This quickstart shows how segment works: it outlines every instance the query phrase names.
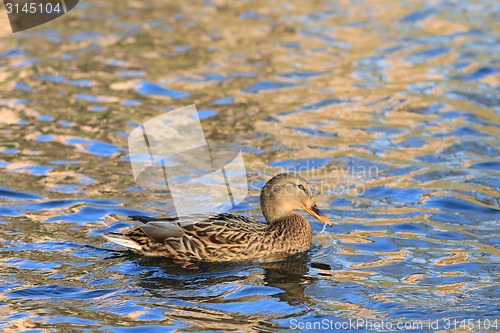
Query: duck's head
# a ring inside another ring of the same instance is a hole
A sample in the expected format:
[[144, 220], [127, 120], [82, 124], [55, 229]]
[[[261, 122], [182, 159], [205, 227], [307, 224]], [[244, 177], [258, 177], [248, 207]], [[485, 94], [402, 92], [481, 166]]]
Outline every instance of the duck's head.
[[330, 226], [332, 225], [331, 221], [319, 210], [312, 197], [312, 192], [310, 187], [305, 179], [299, 175], [294, 173], [283, 173], [277, 175], [267, 182], [261, 191], [260, 200], [261, 208], [264, 216], [269, 223], [285, 217], [291, 215], [293, 210], [303, 210], [322, 222]]

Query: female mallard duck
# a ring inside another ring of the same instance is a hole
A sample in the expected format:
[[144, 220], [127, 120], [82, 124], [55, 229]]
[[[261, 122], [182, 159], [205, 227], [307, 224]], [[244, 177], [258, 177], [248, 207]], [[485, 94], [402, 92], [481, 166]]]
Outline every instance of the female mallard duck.
[[110, 233], [103, 236], [108, 240], [125, 246], [145, 256], [162, 256], [185, 262], [204, 261], [211, 262], [244, 261], [260, 259], [273, 260], [306, 251], [310, 248], [312, 237], [312, 229], [309, 223], [303, 216], [292, 211], [297, 210], [303, 210], [327, 225], [331, 225], [329, 219], [319, 211], [312, 198], [312, 192], [306, 180], [297, 174], [291, 173], [284, 173], [276, 176], [267, 182], [261, 191], [260, 200], [261, 208], [267, 223], [258, 222], [246, 217], [227, 213], [221, 214], [208, 214], [201, 222], [198, 215], [194, 222], [179, 221], [175, 217], [159, 218], [153, 218], [142, 216], [131, 216], [133, 220], [143, 222], [141, 226], [124, 234]]

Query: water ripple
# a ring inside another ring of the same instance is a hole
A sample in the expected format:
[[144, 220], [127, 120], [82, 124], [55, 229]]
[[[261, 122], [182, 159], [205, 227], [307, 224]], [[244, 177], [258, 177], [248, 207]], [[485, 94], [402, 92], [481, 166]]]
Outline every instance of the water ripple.
[[165, 88], [159, 85], [146, 81], [140, 81], [135, 87], [135, 89], [138, 93], [148, 95], [155, 95], [164, 96], [176, 99], [179, 98], [185, 98], [190, 96], [190, 93], [177, 91]]
[[[369, 1], [311, 2], [305, 6], [279, 1], [274, 4], [207, 1], [185, 6], [170, 1], [117, 3], [91, 0], [79, 4], [70, 21], [57, 18], [41, 28], [3, 36], [0, 62], [3, 94], [0, 98], [0, 225], [0, 296], [5, 314], [0, 323], [1, 331], [217, 331], [273, 332], [293, 330], [293, 324], [312, 325], [324, 322], [348, 323], [348, 319], [396, 322], [441, 322], [448, 319], [494, 320], [498, 315], [498, 228], [500, 201], [498, 119], [500, 113], [497, 26], [499, 7], [495, 2], [392, 2], [390, 7]], [[163, 112], [196, 102], [207, 141], [240, 142], [249, 176], [249, 198], [235, 211], [262, 220], [258, 193], [269, 177], [280, 171], [298, 171], [310, 180], [319, 207], [335, 224], [329, 227], [313, 222], [313, 247], [305, 254], [273, 263], [199, 264], [186, 268], [165, 258], [144, 258], [107, 243], [102, 233], [123, 231], [136, 225], [125, 217], [132, 214], [154, 216], [174, 213], [166, 191], [153, 192], [136, 187], [126, 152], [129, 131]], [[373, 331], [365, 327], [343, 331]], [[476, 327], [472, 331], [491, 331]]]

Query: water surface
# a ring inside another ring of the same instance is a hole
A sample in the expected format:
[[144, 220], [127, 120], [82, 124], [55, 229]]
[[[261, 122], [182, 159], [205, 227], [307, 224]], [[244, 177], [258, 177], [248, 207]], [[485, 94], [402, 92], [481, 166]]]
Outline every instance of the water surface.
[[[4, 18], [0, 44], [0, 308], [0, 326], [4, 332], [100, 331], [107, 332], [223, 331], [278, 331], [296, 329], [355, 331], [352, 327], [336, 326], [359, 320], [358, 333], [382, 322], [405, 325], [406, 331], [496, 331], [494, 324], [500, 325], [499, 262], [500, 181], [498, 22], [500, 7], [495, 1], [409, 1], [255, 2], [107, 1], [87, 0], [59, 19], [35, 29], [12, 35]], [[249, 198], [237, 212], [261, 219], [257, 196], [262, 185], [276, 173], [286, 170], [298, 171], [311, 181], [320, 204], [336, 223], [328, 229], [314, 223], [314, 245], [309, 253], [280, 263], [203, 265], [196, 269], [184, 269], [168, 261], [122, 254], [99, 235], [133, 226], [125, 217], [134, 214], [159, 214], [169, 209], [163, 195], [140, 190], [134, 183], [127, 155], [127, 135], [135, 126], [166, 111], [195, 103], [198, 107], [208, 142], [236, 142], [243, 146], [251, 189]], [[473, 329], [460, 327], [463, 320], [472, 320]]]

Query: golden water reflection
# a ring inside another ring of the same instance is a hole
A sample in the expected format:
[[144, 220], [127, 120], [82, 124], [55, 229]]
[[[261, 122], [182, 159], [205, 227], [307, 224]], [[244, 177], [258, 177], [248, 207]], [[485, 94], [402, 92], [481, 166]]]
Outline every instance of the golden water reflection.
[[[108, 2], [90, 0], [50, 24], [12, 36], [4, 14], [0, 26], [0, 235], [2, 272], [0, 317], [5, 318], [4, 331], [70, 329], [119, 331], [120, 327], [164, 326], [179, 331], [276, 331], [288, 328], [291, 319], [303, 320], [360, 318], [379, 319], [494, 318], [498, 283], [498, 155], [498, 86], [500, 81], [495, 40], [498, 6], [495, 2], [376, 1], [248, 2], [208, 1], [201, 3], [175, 1], [147, 3], [115, 0]], [[117, 256], [99, 235], [130, 227], [126, 215], [170, 212], [163, 193], [140, 191], [134, 182], [127, 157], [127, 135], [137, 125], [168, 110], [192, 104], [208, 112], [202, 123], [208, 142], [236, 142], [243, 147], [250, 186], [250, 199], [238, 212], [261, 218], [257, 197], [261, 186], [274, 174], [286, 170], [300, 171], [317, 191], [319, 203], [336, 224], [324, 230], [315, 224], [314, 246], [308, 256], [273, 265], [256, 264], [202, 268], [187, 272], [167, 262], [149, 261], [133, 256]]]

